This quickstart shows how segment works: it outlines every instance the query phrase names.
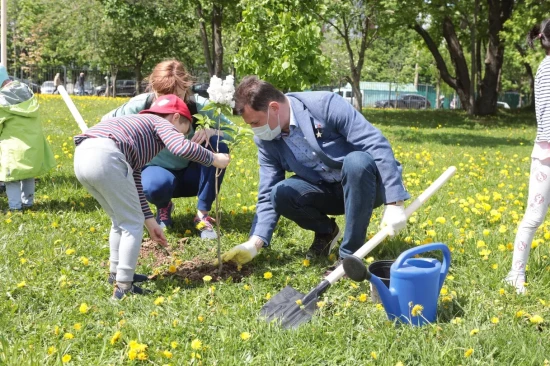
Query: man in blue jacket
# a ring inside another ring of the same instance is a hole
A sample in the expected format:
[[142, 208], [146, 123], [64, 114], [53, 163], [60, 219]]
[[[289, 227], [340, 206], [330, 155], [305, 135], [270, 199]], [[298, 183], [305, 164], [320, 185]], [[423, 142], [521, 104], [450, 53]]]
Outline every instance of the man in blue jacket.
[[[223, 260], [243, 264], [253, 259], [261, 248], [269, 245], [277, 222], [281, 215], [293, 221], [302, 228], [314, 231], [315, 237], [306, 257], [328, 256], [342, 234], [334, 219], [327, 216], [344, 214], [346, 219], [344, 239], [340, 247], [338, 262], [352, 254], [364, 244], [368, 225], [374, 208], [385, 204], [382, 226], [389, 226], [392, 235], [405, 226], [407, 221], [403, 204], [410, 197], [403, 184], [400, 165], [394, 157], [393, 152], [386, 138], [346, 101], [334, 92], [308, 92], [283, 94], [272, 85], [253, 76], [248, 76], [242, 80], [235, 92], [236, 109], [254, 132], [260, 167], [260, 177], [257, 207], [248, 241], [233, 248], [223, 255]], [[286, 171], [296, 174], [285, 180]]]

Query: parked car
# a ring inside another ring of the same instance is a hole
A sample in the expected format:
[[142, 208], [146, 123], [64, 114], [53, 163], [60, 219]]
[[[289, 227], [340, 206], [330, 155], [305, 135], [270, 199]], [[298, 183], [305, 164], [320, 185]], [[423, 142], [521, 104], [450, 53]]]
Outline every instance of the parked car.
[[[116, 96], [136, 96], [136, 84], [135, 80], [125, 80], [116, 80], [115, 84], [116, 88]], [[106, 85], [102, 85], [95, 88], [94, 94], [98, 96], [104, 96], [106, 89]], [[111, 95], [113, 90], [112, 85], [110, 85]]]
[[431, 103], [423, 96], [415, 94], [405, 94], [395, 99], [385, 100], [379, 100], [375, 102], [375, 107], [382, 108], [389, 108], [412, 109], [418, 109], [431, 108]]
[[203, 97], [208, 99], [209, 97], [207, 90], [209, 88], [209, 84], [207, 83], [203, 83], [201, 84], [196, 84], [192, 86], [192, 90], [194, 94], [197, 94]]
[[497, 101], [497, 108], [499, 108], [510, 109], [510, 108], [509, 104], [505, 102]]
[[40, 85], [37, 84], [27, 79], [23, 79], [13, 76], [8, 76], [12, 81], [15, 80], [16, 80], [28, 85], [29, 87], [33, 92], [34, 93], [40, 93]]
[[55, 89], [55, 86], [53, 81], [46, 81], [41, 85], [40, 90], [40, 92], [43, 94], [53, 94]]
[[94, 89], [91, 82], [87, 81], [85, 81], [84, 84], [84, 94], [81, 93], [80, 86], [77, 82], [74, 87], [73, 92], [74, 95], [94, 95]]

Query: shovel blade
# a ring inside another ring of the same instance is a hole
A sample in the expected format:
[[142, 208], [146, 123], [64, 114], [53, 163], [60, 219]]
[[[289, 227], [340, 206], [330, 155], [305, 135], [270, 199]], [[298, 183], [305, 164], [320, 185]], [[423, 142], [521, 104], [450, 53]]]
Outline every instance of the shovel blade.
[[262, 308], [260, 312], [260, 317], [269, 322], [276, 320], [280, 320], [281, 326], [286, 329], [294, 329], [310, 320], [314, 314], [317, 308], [318, 296], [323, 293], [329, 285], [325, 280], [322, 283], [306, 295], [296, 290], [290, 286], [287, 286], [281, 291], [270, 299]]

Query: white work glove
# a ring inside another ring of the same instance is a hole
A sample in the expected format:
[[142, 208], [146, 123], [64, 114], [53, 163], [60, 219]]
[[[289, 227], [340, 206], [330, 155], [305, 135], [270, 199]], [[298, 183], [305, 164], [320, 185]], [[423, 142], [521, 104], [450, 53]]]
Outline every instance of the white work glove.
[[238, 245], [234, 247], [227, 252], [222, 255], [223, 262], [232, 261], [238, 265], [242, 265], [249, 262], [258, 254], [258, 250], [256, 244], [258, 239], [255, 237], [253, 237], [246, 242]]
[[387, 228], [388, 232], [391, 237], [395, 236], [401, 229], [405, 228], [407, 223], [407, 219], [403, 202], [402, 201], [395, 204], [391, 204], [385, 205], [382, 220], [380, 226], [381, 229]]

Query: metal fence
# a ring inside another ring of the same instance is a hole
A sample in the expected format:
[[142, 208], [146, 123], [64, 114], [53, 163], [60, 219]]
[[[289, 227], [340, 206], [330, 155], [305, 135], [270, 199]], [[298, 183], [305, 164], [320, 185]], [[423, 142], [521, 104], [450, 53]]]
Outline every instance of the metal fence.
[[[54, 93], [53, 82], [56, 74], [59, 74], [62, 84], [70, 94], [91, 95], [105, 95], [107, 83], [112, 86], [112, 75], [108, 72], [97, 68], [85, 67], [52, 66], [50, 67], [22, 67], [9, 70], [12, 78], [21, 80], [30, 86], [36, 93], [50, 94]], [[135, 82], [135, 77], [132, 69], [119, 69], [116, 74], [117, 86], [117, 95], [132, 96], [137, 92]], [[84, 79], [84, 91], [80, 90], [78, 83], [79, 77], [82, 72]], [[129, 81], [133, 83], [121, 83], [121, 81]], [[112, 87], [110, 87], [110, 92], [112, 96]], [[142, 86], [140, 90], [144, 90]]]
[[[387, 108], [410, 109], [461, 109], [461, 103], [456, 93], [446, 93], [432, 85], [422, 84], [415, 85], [411, 83], [407, 84], [400, 84], [389, 82], [361, 82], [360, 87], [362, 98], [362, 104], [363, 108]], [[514, 109], [522, 107], [530, 104], [529, 96], [523, 95], [516, 92], [506, 92], [500, 94], [498, 100], [498, 107]], [[354, 94], [351, 87], [348, 83], [348, 85], [332, 88], [332, 91], [339, 94], [353, 104]]]

